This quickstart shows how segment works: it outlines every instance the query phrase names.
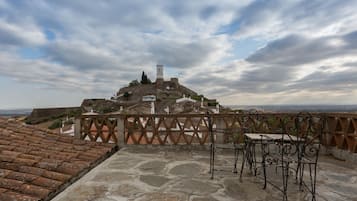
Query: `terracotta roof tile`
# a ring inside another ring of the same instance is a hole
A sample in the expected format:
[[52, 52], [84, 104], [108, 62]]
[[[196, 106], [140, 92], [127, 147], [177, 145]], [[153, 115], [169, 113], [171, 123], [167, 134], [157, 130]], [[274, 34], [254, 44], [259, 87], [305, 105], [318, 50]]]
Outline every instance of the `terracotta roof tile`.
[[12, 179], [0, 178], [0, 188], [6, 188], [6, 189], [18, 191], [24, 183], [24, 182]]
[[3, 150], [1, 153], [3, 155], [12, 156], [16, 158], [19, 154], [22, 154], [20, 152], [12, 151]]
[[47, 170], [43, 169], [34, 167], [25, 166], [21, 166], [18, 171], [21, 172], [25, 173], [29, 173], [40, 176]]
[[51, 179], [50, 179], [43, 177], [38, 177], [38, 178], [32, 181], [31, 184], [33, 184], [39, 186], [45, 187], [45, 188], [53, 190], [55, 189], [62, 184], [62, 182]]
[[19, 165], [22, 165], [31, 166], [35, 165], [38, 161], [29, 159], [26, 159], [18, 157], [19, 158], [14, 158], [16, 159], [12, 162], [17, 164]]
[[54, 172], [52, 171], [44, 171], [42, 175], [43, 177], [48, 178], [54, 180], [55, 180], [63, 182], [69, 179], [71, 176], [67, 174]]
[[4, 169], [0, 169], [0, 177], [6, 177], [9, 173], [13, 172], [12, 171]]
[[38, 156], [27, 154], [21, 154], [20, 157], [24, 159], [31, 159], [36, 161], [40, 161], [42, 158]]
[[13, 163], [6, 162], [0, 161], [0, 167], [1, 169], [5, 169], [17, 171], [19, 170], [19, 166], [17, 164]]
[[9, 189], [1, 188], [0, 189], [0, 195], [6, 191]]
[[44, 169], [33, 167], [31, 167], [23, 166], [19, 168], [19, 172], [28, 173], [30, 173], [34, 175], [40, 176], [54, 180], [60, 181], [63, 182], [71, 178], [71, 175], [62, 173], [55, 172], [53, 171], [49, 171]]
[[9, 150], [9, 151], [13, 150], [14, 146], [9, 147], [11, 146], [9, 145], [4, 145], [0, 144], [0, 149], [3, 150]]
[[[11, 142], [3, 140], [0, 139], [0, 145], [9, 145]], [[4, 133], [3, 131], [2, 134]]]
[[81, 168], [85, 168], [86, 166], [70, 163], [63, 163], [62, 165], [57, 168], [57, 171], [71, 175], [75, 175], [78, 174]]
[[61, 160], [58, 160], [49, 158], [45, 158], [35, 165], [33, 166], [48, 170], [55, 170], [65, 161]]
[[73, 137], [56, 134], [48, 130], [26, 125], [12, 121], [8, 121], [4, 119], [0, 118], [0, 200], [48, 200], [65, 187], [64, 183], [71, 181], [78, 176], [80, 172], [86, 171], [93, 167], [97, 162], [114, 151], [114, 144], [105, 144], [80, 140]]
[[15, 160], [17, 158], [13, 156], [8, 156], [0, 153], [0, 162], [11, 162]]
[[31, 182], [39, 177], [39, 176], [34, 175], [30, 174], [23, 173], [19, 172], [9, 171], [9, 172], [5, 177], [5, 178], [10, 179], [12, 179], [24, 182]]
[[6, 191], [6, 192], [0, 194], [0, 200], [9, 201], [37, 201], [41, 199], [42, 198], [30, 196], [19, 193], [14, 192], [10, 191]]
[[27, 184], [23, 184], [18, 191], [19, 192], [23, 194], [32, 196], [41, 197], [47, 197], [47, 196], [51, 191], [52, 190], [48, 189], [34, 185]]

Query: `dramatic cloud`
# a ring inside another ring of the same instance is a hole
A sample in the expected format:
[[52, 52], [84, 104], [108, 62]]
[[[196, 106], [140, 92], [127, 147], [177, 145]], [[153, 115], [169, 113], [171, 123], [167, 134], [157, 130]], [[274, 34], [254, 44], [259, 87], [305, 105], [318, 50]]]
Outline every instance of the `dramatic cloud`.
[[220, 60], [226, 53], [230, 46], [227, 42], [224, 37], [213, 37], [209, 39], [200, 39], [188, 43], [184, 43], [180, 42], [174, 40], [156, 41], [150, 44], [149, 52], [151, 52], [157, 58], [157, 62], [164, 64], [171, 67], [184, 68], [201, 67], [199, 66], [211, 65]]
[[236, 13], [236, 17], [232, 21], [232, 23], [239, 27], [234, 33], [239, 37], [246, 37], [275, 38], [281, 37], [295, 33], [313, 36], [323, 36], [349, 32], [354, 31], [357, 24], [355, 20], [357, 16], [355, 9], [357, 5], [357, 1], [338, 1], [332, 0], [328, 1], [322, 0], [313, 1], [305, 0], [291, 1], [287, 2], [282, 0], [267, 0], [265, 1], [255, 1]]
[[314, 38], [309, 38], [301, 36], [295, 35], [291, 35], [274, 41], [270, 43], [265, 47], [259, 50], [255, 53], [247, 58], [247, 61], [257, 63], [292, 66], [300, 65], [334, 57], [354, 55], [357, 53], [357, 32], [353, 32], [348, 34], [340, 36], [334, 36]]
[[[81, 100], [80, 94], [85, 94], [91, 97], [109, 97], [119, 88], [138, 78], [144, 69], [153, 81], [157, 62], [165, 66], [166, 77], [178, 76], [181, 82], [196, 91], [209, 97], [216, 98], [224, 104], [308, 103], [350, 103], [357, 98], [357, 81], [354, 77], [357, 66], [357, 1], [321, 0], [316, 1], [300, 0], [289, 1], [275, 0], [253, 0], [235, 1], [231, 0], [213, 1], [168, 1], [156, 0], [148, 2], [143, 0], [123, 1], [110, 0], [91, 3], [83, 0], [69, 1], [20, 1], [0, 0], [0, 82], [14, 87], [6, 90], [21, 94], [25, 89], [18, 88], [16, 83], [25, 83], [29, 86], [36, 86], [45, 91], [36, 90], [37, 96], [41, 96], [50, 90], [54, 93], [73, 94], [73, 100]], [[42, 102], [53, 101], [50, 96]], [[27, 107], [32, 105], [30, 97]], [[337, 102], [338, 98], [344, 98], [341, 102]]]
[[0, 19], [0, 43], [3, 45], [40, 45], [45, 43], [46, 41], [45, 35], [36, 27], [28, 24], [16, 25], [9, 23]]

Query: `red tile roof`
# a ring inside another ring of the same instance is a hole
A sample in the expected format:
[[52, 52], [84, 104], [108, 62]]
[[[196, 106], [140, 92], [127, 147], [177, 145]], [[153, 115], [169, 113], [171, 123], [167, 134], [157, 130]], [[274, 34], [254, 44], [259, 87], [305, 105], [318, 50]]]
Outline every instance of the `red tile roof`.
[[80, 140], [70, 136], [60, 135], [47, 130], [0, 118], [0, 200], [24, 200], [28, 201], [37, 200], [48, 200], [64, 189], [67, 184], [72, 182], [85, 172], [89, 170], [116, 150], [116, 147], [112, 144], [106, 144]]

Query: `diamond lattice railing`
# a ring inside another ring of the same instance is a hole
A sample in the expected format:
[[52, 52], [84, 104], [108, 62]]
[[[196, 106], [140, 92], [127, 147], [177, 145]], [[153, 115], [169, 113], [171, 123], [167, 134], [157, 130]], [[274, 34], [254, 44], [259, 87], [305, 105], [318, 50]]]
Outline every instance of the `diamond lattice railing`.
[[103, 116], [90, 116], [88, 117], [82, 117], [80, 122], [81, 126], [80, 133], [81, 134], [80, 138], [90, 140], [90, 141], [110, 143], [114, 143], [118, 142], [116, 133], [117, 131], [116, 127], [117, 125], [117, 118], [111, 118]]
[[[126, 144], [151, 144], [164, 145], [168, 144], [177, 145], [203, 145], [209, 143], [208, 115], [204, 114], [156, 114], [152, 115], [136, 114], [130, 115], [127, 114], [123, 115], [111, 115], [81, 116], [80, 138], [83, 139], [108, 143], [118, 143], [119, 140]], [[235, 114], [209, 114], [212, 122], [215, 135], [223, 135], [223, 143], [231, 142], [228, 136], [234, 134], [235, 136], [234, 140], [243, 141], [243, 132], [253, 132], [272, 133], [287, 132], [294, 135], [311, 135], [313, 139], [321, 138], [324, 145], [329, 146], [335, 146], [340, 149], [344, 149], [354, 153], [357, 153], [357, 115], [352, 113], [257, 113], [239, 113]], [[123, 121], [123, 130], [118, 129], [118, 121]], [[123, 132], [123, 139], [118, 139], [119, 132]]]

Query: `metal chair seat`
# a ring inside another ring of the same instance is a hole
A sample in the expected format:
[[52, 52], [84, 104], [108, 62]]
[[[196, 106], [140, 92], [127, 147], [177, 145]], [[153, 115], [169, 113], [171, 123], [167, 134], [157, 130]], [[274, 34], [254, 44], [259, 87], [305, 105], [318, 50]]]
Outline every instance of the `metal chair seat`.
[[239, 144], [231, 143], [229, 144], [215, 144], [215, 147], [219, 149], [236, 149], [243, 150], [244, 148], [244, 144]]

